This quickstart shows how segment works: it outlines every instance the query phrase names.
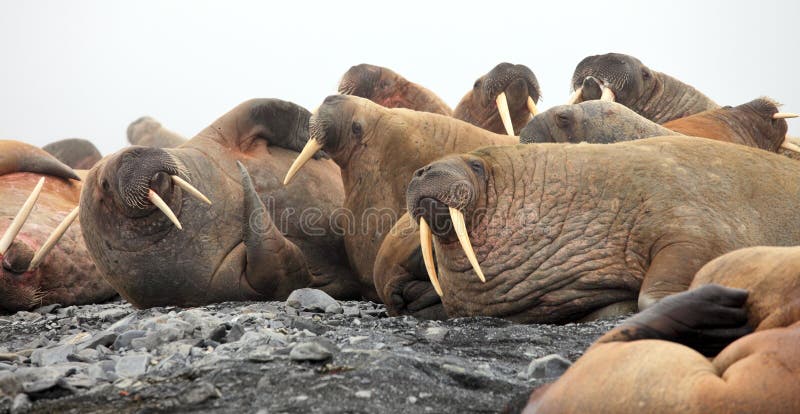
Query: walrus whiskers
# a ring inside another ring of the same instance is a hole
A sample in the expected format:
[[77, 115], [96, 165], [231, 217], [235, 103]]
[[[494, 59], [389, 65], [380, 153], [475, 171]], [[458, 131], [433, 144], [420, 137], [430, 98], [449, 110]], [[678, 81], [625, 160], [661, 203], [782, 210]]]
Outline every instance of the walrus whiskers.
[[180, 187], [199, 200], [211, 205], [212, 203], [208, 198], [197, 189], [189, 183], [183, 179], [176, 175], [171, 175], [172, 180], [174, 184]]
[[566, 104], [569, 105], [575, 104], [579, 102], [582, 98], [582, 87], [579, 87], [572, 93]]
[[779, 112], [774, 114], [772, 117], [774, 119], [784, 119], [795, 118], [800, 117], [800, 114], [793, 113], [789, 113]]
[[437, 294], [441, 297], [443, 296], [443, 292], [439, 282], [433, 257], [432, 234], [431, 230], [424, 218], [420, 217], [419, 228], [420, 226], [420, 241], [423, 258], [426, 270]]
[[505, 92], [501, 92], [496, 99], [497, 108], [507, 133], [510, 136], [514, 136], [514, 132], [513, 125], [510, 114], [507, 99]]
[[45, 177], [41, 177], [34, 189], [25, 202], [0, 240], [0, 254], [4, 254], [9, 247], [29, 216], [36, 202], [45, 182]]
[[602, 90], [602, 94], [600, 100], [602, 101], [606, 101], [615, 102], [615, 95], [613, 91], [607, 86], [603, 86]]
[[150, 189], [148, 195], [149, 200], [171, 220], [179, 230], [182, 230], [182, 226], [174, 213], [170, 208], [156, 192]]
[[30, 271], [36, 268], [44, 259], [64, 234], [70, 226], [73, 223], [79, 212], [79, 207], [75, 207], [62, 221], [44, 243], [37, 251], [29, 264], [28, 269]]
[[463, 214], [458, 210], [452, 207], [449, 207], [450, 216], [453, 227], [464, 252], [471, 264], [479, 279], [485, 284], [486, 280], [475, 254], [467, 231]]

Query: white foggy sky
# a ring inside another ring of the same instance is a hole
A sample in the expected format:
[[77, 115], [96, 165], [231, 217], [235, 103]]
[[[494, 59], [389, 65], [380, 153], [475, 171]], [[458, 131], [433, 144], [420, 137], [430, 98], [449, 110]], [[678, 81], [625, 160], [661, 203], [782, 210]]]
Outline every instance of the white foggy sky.
[[[369, 63], [390, 67], [407, 78], [428, 87], [453, 107], [479, 76], [501, 61], [525, 64], [535, 72], [543, 91], [542, 110], [566, 102], [573, 67], [585, 56], [615, 51], [636, 56], [652, 69], [668, 73], [698, 88], [720, 104], [738, 105], [765, 94], [785, 104], [782, 110], [800, 112], [800, 85], [797, 81], [800, 10], [799, 1], [594, 1], [454, 2], [418, 1], [309, 2], [295, 1], [66, 1], [0, 0], [0, 137], [41, 145], [66, 137], [90, 138], [105, 155], [126, 145], [125, 128], [138, 116], [149, 115], [189, 138], [239, 102], [256, 97], [273, 97], [292, 101], [311, 109], [335, 91], [339, 78], [352, 64]], [[800, 120], [790, 120], [790, 134], [800, 135]]]

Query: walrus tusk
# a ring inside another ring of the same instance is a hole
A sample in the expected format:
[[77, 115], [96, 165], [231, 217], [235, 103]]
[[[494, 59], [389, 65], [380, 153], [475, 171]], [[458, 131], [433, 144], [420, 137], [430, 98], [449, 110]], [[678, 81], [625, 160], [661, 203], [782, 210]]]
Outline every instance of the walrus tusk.
[[513, 126], [510, 115], [508, 105], [506, 94], [503, 92], [501, 92], [496, 99], [497, 108], [507, 133], [510, 136], [515, 136]]
[[35, 254], [29, 265], [28, 270], [30, 271], [35, 269], [44, 259], [74, 221], [77, 216], [79, 211], [79, 207], [75, 207], [56, 228], [46, 241]]
[[790, 141], [788, 135], [784, 140], [780, 146], [782, 148], [795, 152], [800, 153], [800, 146], [791, 142]]
[[296, 173], [307, 161], [313, 157], [315, 153], [321, 149], [322, 145], [314, 138], [310, 138], [298, 156], [292, 164], [285, 177], [283, 184], [288, 186], [288, 184]]
[[436, 268], [433, 257], [432, 234], [431, 230], [424, 218], [420, 217], [420, 240], [423, 258], [426, 270], [437, 294], [441, 297], [444, 295], [440, 285], [436, 271]]
[[189, 183], [176, 175], [172, 175], [171, 177], [174, 183], [175, 184], [183, 189], [196, 198], [210, 205], [212, 204], [210, 200], [203, 194], [197, 189]]
[[772, 117], [774, 119], [782, 119], [795, 118], [800, 117], [800, 114], [791, 113], [777, 112], [779, 113], [775, 113]]
[[538, 109], [535, 103], [531, 97], [529, 96], [527, 99], [527, 106], [529, 110], [530, 114], [534, 116], [538, 114]]
[[466, 227], [463, 214], [455, 208], [449, 207], [451, 221], [460, 243], [467, 257], [480, 280], [485, 283], [486, 281], [485, 277], [481, 269], [472, 247]]
[[149, 200], [171, 220], [179, 230], [182, 230], [182, 226], [178, 219], [170, 208], [156, 192], [150, 189], [148, 195]]
[[600, 100], [602, 101], [606, 101], [615, 102], [615, 95], [613, 91], [607, 86], [603, 86], [602, 90], [602, 94]]
[[579, 87], [573, 92], [568, 101], [566, 104], [569, 105], [575, 104], [577, 103], [581, 100], [582, 96], [582, 87]]
[[4, 254], [15, 238], [29, 216], [36, 202], [45, 182], [45, 177], [40, 178], [40, 179], [32, 192], [26, 200], [0, 240], [0, 254]]

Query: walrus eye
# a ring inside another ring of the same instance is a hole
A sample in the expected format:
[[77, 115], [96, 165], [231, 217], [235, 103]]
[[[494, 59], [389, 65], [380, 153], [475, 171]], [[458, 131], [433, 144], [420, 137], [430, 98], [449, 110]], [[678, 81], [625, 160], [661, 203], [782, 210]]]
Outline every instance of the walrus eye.
[[571, 123], [571, 117], [569, 114], [565, 113], [561, 112], [563, 113], [558, 113], [556, 116], [556, 122], [559, 127], [564, 128], [568, 127]]
[[352, 124], [352, 131], [355, 136], [360, 137], [361, 137], [362, 133], [362, 128], [360, 124], [360, 123], [354, 121]]
[[476, 160], [471, 160], [467, 162], [469, 166], [474, 173], [480, 177], [484, 177], [485, 175], [485, 171], [483, 165], [480, 161]]

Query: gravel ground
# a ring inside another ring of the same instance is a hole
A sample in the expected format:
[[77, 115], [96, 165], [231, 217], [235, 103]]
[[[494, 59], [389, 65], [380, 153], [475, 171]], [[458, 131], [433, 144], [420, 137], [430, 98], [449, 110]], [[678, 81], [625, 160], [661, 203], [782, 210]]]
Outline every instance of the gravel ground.
[[304, 289], [297, 291], [285, 302], [239, 302], [187, 309], [170, 307], [136, 310], [124, 302], [63, 308], [56, 305], [0, 317], [0, 412], [94, 412], [98, 413], [161, 412], [301, 413], [490, 412], [502, 412], [512, 400], [522, 401], [532, 388], [556, 378], [596, 338], [620, 322], [622, 318], [581, 324], [555, 325], [520, 325], [493, 318], [463, 318], [444, 321], [428, 321], [407, 317], [387, 317], [384, 306], [368, 302], [337, 302], [318, 290]]

